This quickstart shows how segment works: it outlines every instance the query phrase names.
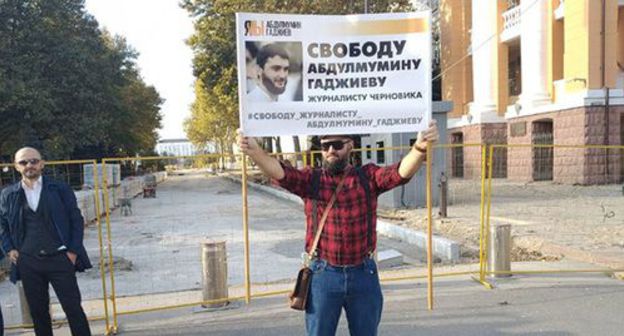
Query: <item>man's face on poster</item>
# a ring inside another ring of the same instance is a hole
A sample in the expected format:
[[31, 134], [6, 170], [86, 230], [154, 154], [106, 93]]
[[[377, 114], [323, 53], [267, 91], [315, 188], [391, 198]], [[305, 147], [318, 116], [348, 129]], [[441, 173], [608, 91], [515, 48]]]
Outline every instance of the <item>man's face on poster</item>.
[[262, 69], [261, 76], [263, 84], [270, 93], [278, 95], [284, 92], [286, 87], [289, 70], [289, 60], [276, 55], [272, 57], [268, 58]]
[[247, 48], [246, 51], [246, 72], [247, 78], [255, 80], [258, 78], [257, 73], [257, 67], [255, 58], [254, 58], [251, 53]]

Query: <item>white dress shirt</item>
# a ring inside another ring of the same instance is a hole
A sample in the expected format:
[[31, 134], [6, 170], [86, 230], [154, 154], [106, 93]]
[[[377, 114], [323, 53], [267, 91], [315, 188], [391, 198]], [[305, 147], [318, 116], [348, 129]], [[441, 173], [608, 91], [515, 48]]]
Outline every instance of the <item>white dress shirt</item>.
[[271, 102], [275, 102], [279, 100], [279, 96], [271, 97], [262, 87], [258, 85], [257, 87], [247, 94], [247, 101], [250, 102], [261, 102], [266, 103]]
[[40, 176], [35, 182], [32, 188], [28, 187], [22, 179], [22, 187], [25, 193], [26, 198], [29, 206], [33, 211], [36, 211], [38, 206], [42, 189], [42, 177]]
[[[22, 187], [24, 190], [27, 201], [30, 208], [34, 211], [36, 211], [39, 203], [42, 189], [42, 177], [40, 176], [36, 181], [33, 186], [33, 188], [28, 187], [23, 180], [21, 181]], [[68, 248], [64, 245], [62, 245], [57, 249], [60, 251], [66, 250]]]

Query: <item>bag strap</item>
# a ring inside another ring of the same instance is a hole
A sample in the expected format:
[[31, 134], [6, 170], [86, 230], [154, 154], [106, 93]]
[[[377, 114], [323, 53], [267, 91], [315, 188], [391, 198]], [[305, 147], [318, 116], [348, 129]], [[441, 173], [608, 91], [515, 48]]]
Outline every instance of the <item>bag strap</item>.
[[312, 214], [312, 232], [315, 233], [317, 232], [318, 224], [318, 204], [319, 192], [321, 169], [315, 169], [312, 171], [312, 175], [310, 195], [312, 199], [312, 211], [311, 216]]
[[373, 223], [372, 202], [369, 182], [365, 172], [360, 166], [356, 170], [360, 180], [360, 183], [364, 189], [365, 193], [367, 209], [367, 218], [366, 216], [367, 224], [367, 247], [370, 253], [372, 253], [374, 249], [372, 241], [373, 231]]
[[330, 211], [334, 204], [338, 194], [342, 188], [346, 175], [346, 171], [342, 177], [327, 206], [320, 220], [319, 227], [317, 231], [312, 245], [309, 253], [310, 259], [314, 256], [317, 246], [327, 218]]

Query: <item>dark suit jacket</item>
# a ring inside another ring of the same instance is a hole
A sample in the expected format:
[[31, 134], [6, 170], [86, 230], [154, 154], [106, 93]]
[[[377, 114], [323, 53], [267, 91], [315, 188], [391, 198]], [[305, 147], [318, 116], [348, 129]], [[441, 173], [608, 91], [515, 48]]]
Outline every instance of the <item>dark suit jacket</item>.
[[[67, 184], [49, 179], [43, 176], [42, 193], [46, 192], [46, 197], [41, 197], [40, 202], [46, 202], [45, 206], [46, 216], [51, 221], [63, 244], [72, 252], [77, 255], [76, 270], [81, 271], [92, 267], [83, 244], [84, 226], [84, 220], [78, 207], [74, 192]], [[23, 204], [20, 200], [21, 182], [18, 182], [2, 190], [0, 197], [0, 236], [3, 250], [7, 253], [14, 249], [19, 250], [22, 244], [23, 220], [22, 212]], [[15, 283], [20, 278], [16, 267], [12, 264], [11, 271], [11, 281]]]

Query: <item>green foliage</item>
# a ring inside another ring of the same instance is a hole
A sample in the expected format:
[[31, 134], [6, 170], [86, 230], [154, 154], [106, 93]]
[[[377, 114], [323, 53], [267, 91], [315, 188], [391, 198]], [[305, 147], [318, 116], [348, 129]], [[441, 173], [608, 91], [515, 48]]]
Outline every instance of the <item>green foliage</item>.
[[123, 39], [101, 32], [95, 19], [84, 11], [84, 0], [1, 0], [0, 5], [0, 155], [6, 160], [17, 148], [28, 145], [40, 148], [46, 157], [54, 159], [83, 158], [96, 158], [113, 155], [132, 155], [153, 149], [157, 138], [155, 130], [160, 127], [159, 105], [163, 102], [157, 92], [142, 81], [135, 66], [136, 53], [129, 48]]
[[[341, 15], [364, 13], [364, 1], [347, 0], [183, 0], [181, 4], [195, 19], [195, 33], [187, 40], [194, 52], [194, 74], [200, 83], [196, 87], [196, 101], [193, 107], [192, 116], [184, 123], [189, 139], [197, 145], [204, 145], [210, 141], [232, 141], [231, 132], [238, 127], [238, 117], [235, 12], [242, 12]], [[368, 5], [368, 13], [389, 12], [404, 12], [412, 9], [409, 0], [369, 0]], [[222, 118], [218, 127], [211, 124]]]
[[217, 150], [222, 154], [230, 152], [230, 145], [234, 140], [237, 121], [237, 112], [236, 96], [229, 93], [227, 85], [218, 84], [207, 90], [201, 80], [196, 80], [195, 85], [195, 92], [196, 98], [191, 108], [191, 117], [185, 121], [184, 125], [187, 136], [192, 143], [205, 147], [208, 143], [212, 143], [216, 144]]

